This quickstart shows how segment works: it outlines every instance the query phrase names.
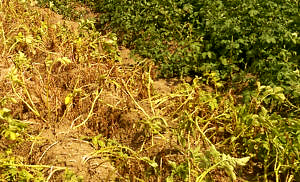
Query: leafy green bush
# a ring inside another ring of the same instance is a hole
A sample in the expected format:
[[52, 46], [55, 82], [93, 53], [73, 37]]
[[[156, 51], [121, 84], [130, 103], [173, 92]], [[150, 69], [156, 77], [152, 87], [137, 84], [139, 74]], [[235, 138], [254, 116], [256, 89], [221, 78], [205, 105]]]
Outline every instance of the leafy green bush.
[[90, 0], [89, 3], [100, 13], [98, 29], [117, 32], [121, 42], [130, 48], [134, 48], [136, 52], [145, 57], [153, 58], [160, 67], [162, 76], [169, 77], [184, 75], [203, 75], [215, 70], [220, 79], [240, 79], [240, 75], [233, 73], [249, 72], [258, 76], [263, 84], [283, 87], [290, 98], [299, 105], [300, 90], [299, 85], [299, 46], [300, 42], [299, 29], [299, 7], [296, 1], [271, 0], [273, 1], [256, 0], [244, 1], [240, 0], [226, 1], [218, 0], [214, 1], [210, 0], [198, 1], [182, 0], [178, 1], [172, 0], [155, 0], [151, 1], [131, 0]]
[[287, 118], [276, 113], [272, 113], [272, 107], [266, 108], [262, 105], [268, 103], [268, 106], [276, 105], [280, 106], [287, 102], [283, 93], [283, 89], [279, 87], [273, 88], [269, 86], [259, 86], [259, 89], [249, 105], [245, 105], [235, 108], [238, 118], [236, 127], [231, 140], [232, 144], [231, 146], [235, 146], [241, 154], [247, 154], [255, 157], [254, 160], [256, 166], [263, 166], [264, 176], [265, 181], [267, 180], [269, 171], [274, 171], [271, 176], [278, 181], [282, 181], [284, 176], [287, 180], [288, 177], [299, 176], [300, 172], [299, 164], [300, 160], [299, 156], [300, 140], [300, 134], [299, 130], [300, 126], [300, 119], [289, 115]]

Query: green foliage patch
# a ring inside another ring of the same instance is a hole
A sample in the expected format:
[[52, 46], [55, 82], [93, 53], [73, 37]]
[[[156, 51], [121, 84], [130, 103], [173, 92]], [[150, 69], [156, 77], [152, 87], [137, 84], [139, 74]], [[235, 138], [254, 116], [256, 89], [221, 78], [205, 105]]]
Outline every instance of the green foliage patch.
[[195, 75], [202, 76], [213, 71], [217, 73], [217, 77], [222, 80], [231, 80], [238, 81], [242, 79], [244, 72], [256, 75], [264, 85], [278, 86], [283, 87], [284, 91], [295, 104], [299, 105], [300, 92], [299, 83], [299, 52], [300, 37], [299, 32], [299, 2], [290, 0], [286, 1], [276, 0], [270, 1], [258, 0], [245, 1], [241, 0], [225, 1], [219, 0], [215, 1], [209, 0], [198, 1], [182, 0], [155, 0], [151, 1], [137, 0], [91, 0], [86, 2], [90, 3], [95, 10], [100, 13], [98, 28], [103, 31], [112, 31], [117, 33], [120, 41], [126, 46], [135, 50], [139, 55], [153, 59], [161, 67], [161, 75], [165, 77], [171, 77], [185, 75]]

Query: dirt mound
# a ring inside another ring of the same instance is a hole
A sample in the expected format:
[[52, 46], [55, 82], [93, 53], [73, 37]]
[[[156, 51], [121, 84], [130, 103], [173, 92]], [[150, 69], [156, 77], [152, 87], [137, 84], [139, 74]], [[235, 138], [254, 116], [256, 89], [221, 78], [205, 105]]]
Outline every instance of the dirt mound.
[[[99, 157], [93, 157], [92, 155], [95, 151], [93, 147], [87, 141], [86, 143], [80, 140], [72, 138], [65, 138], [60, 141], [55, 142], [48, 146], [39, 159], [40, 163], [49, 165], [54, 166], [64, 166], [73, 171], [76, 175], [80, 177], [80, 176], [84, 177], [84, 180], [93, 182], [100, 181], [114, 181], [116, 174], [115, 168], [111, 164], [109, 160], [102, 159]], [[64, 178], [63, 173], [59, 176], [59, 170], [53, 177], [52, 181], [63, 181]]]

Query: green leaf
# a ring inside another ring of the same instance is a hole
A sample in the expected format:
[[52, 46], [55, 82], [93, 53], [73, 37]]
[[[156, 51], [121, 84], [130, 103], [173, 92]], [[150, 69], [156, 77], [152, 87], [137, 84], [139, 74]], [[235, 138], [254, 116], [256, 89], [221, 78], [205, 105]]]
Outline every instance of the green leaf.
[[248, 157], [238, 158], [235, 159], [235, 162], [238, 164], [236, 165], [245, 166], [250, 159], [251, 158], [249, 155]]
[[152, 160], [148, 157], [142, 157], [141, 160], [147, 162], [151, 167], [156, 168], [159, 166], [154, 160]]
[[228, 60], [224, 57], [220, 57], [221, 63], [226, 66], [227, 65], [229, 64]]
[[285, 90], [281, 87], [274, 87], [274, 89], [273, 89], [275, 93], [283, 92]]
[[253, 9], [248, 12], [251, 17], [253, 17], [259, 14], [259, 11]]
[[166, 182], [173, 182], [174, 181], [172, 176], [168, 176], [166, 179]]
[[284, 101], [286, 98], [284, 94], [283, 93], [279, 93], [275, 95], [282, 101]]

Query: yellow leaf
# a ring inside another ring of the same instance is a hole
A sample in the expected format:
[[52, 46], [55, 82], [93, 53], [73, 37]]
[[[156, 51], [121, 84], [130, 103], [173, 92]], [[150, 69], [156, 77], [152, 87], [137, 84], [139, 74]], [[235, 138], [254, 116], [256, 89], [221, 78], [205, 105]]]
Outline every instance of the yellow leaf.
[[73, 98], [73, 94], [71, 93], [69, 94], [65, 97], [65, 105], [68, 105], [72, 102]]
[[11, 132], [9, 134], [9, 139], [12, 140], [16, 140], [16, 134], [17, 133]]

